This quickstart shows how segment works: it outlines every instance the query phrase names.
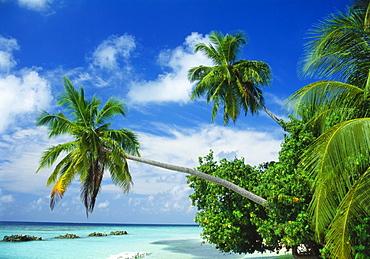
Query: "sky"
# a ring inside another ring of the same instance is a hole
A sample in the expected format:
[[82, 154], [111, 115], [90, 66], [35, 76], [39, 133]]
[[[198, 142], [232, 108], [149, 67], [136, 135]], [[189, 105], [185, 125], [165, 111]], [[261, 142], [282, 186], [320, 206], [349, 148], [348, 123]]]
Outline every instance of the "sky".
[[261, 111], [257, 116], [241, 116], [235, 124], [223, 125], [222, 114], [211, 122], [211, 104], [207, 105], [204, 99], [190, 100], [190, 93], [194, 86], [187, 79], [187, 71], [193, 67], [212, 64], [200, 53], [194, 53], [194, 44], [207, 41], [210, 31], [219, 31], [225, 34], [242, 29], [248, 36], [248, 43], [244, 48], [240, 58], [263, 61], [271, 65], [273, 77], [271, 85], [263, 89], [266, 105], [277, 117], [287, 120], [288, 113], [282, 107], [285, 100], [298, 89], [317, 79], [310, 79], [299, 76], [297, 64], [302, 57], [304, 45], [309, 40], [308, 30], [329, 14], [342, 11], [352, 3], [348, 0], [258, 0], [111, 0], [107, 1], [91, 0], [0, 0], [0, 220], [24, 221], [193, 224], [196, 211], [188, 198], [192, 191], [187, 185], [185, 174], [164, 170], [130, 161], [129, 165], [134, 184], [129, 194], [125, 194], [109, 180], [109, 173], [105, 174], [94, 212], [87, 219], [84, 207], [79, 197], [80, 189], [78, 179], [71, 184], [62, 200], [52, 212], [49, 207], [50, 187], [46, 187], [46, 182], [52, 168], [35, 173], [42, 152], [51, 146], [69, 140], [68, 135], [49, 140], [47, 128], [35, 126], [37, 115], [42, 109], [51, 113], [62, 111], [56, 104], [58, 97], [63, 91], [63, 76], [67, 76], [76, 88], [84, 87], [87, 98], [95, 94], [105, 101], [112, 96], [123, 100], [127, 108], [127, 117], [116, 117], [112, 127], [129, 129], [136, 132], [140, 140], [142, 157], [187, 167], [194, 168], [198, 166], [198, 157], [206, 156], [212, 148], [216, 159], [242, 157], [251, 165], [276, 160], [284, 133], [277, 124]]

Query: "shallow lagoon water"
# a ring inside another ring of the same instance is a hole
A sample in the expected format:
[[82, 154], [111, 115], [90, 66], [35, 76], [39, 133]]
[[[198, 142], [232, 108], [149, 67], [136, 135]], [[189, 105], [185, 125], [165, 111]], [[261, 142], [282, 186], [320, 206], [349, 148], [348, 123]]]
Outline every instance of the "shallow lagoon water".
[[[248, 258], [292, 258], [290, 257], [280, 257], [274, 253], [261, 255], [261, 254], [246, 255], [228, 254], [221, 253], [209, 244], [203, 244], [200, 236], [201, 230], [198, 226], [190, 225], [133, 225], [111, 224], [90, 224], [68, 223], [42, 223], [20, 222], [0, 222], [0, 238], [2, 239], [5, 235], [24, 234], [38, 237], [42, 237], [43, 241], [35, 241], [14, 243], [6, 242], [0, 242], [0, 259], [7, 259], [19, 258], [40, 259], [45, 258], [68, 259], [83, 258], [104, 259], [116, 254], [127, 252], [146, 252], [151, 253], [144, 258], [147, 259], [164, 259], [168, 258], [175, 259], [229, 258], [231, 259]], [[67, 233], [72, 233], [82, 237], [75, 239], [55, 239], [54, 236], [63, 235]], [[109, 235], [110, 231], [116, 231], [123, 230], [128, 231], [128, 235]], [[91, 232], [99, 232], [108, 234], [108, 236], [96, 237], [87, 237]]]

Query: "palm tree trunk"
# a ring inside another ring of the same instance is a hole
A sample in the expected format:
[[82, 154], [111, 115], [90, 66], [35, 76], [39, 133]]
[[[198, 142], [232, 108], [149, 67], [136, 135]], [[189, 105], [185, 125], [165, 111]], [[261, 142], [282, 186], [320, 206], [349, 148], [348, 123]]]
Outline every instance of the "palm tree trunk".
[[261, 108], [265, 111], [268, 116], [269, 116], [278, 124], [284, 129], [285, 129], [285, 126], [282, 120], [281, 120], [277, 117], [261, 103], [259, 99], [254, 95], [252, 95], [255, 100]]
[[199, 177], [200, 178], [220, 185], [229, 189], [237, 193], [262, 206], [267, 207], [268, 204], [265, 199], [257, 195], [246, 190], [235, 184], [228, 181], [199, 171], [189, 168], [164, 163], [152, 160], [134, 156], [126, 154], [126, 158], [135, 161], [151, 165], [169, 170], [181, 172]]

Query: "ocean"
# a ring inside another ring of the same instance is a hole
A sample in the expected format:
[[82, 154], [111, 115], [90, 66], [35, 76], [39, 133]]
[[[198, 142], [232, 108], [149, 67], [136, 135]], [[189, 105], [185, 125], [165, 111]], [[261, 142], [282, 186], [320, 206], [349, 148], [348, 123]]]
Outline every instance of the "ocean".
[[[45, 258], [62, 259], [86, 259], [90, 258], [95, 259], [105, 259], [111, 256], [126, 252], [148, 252], [144, 259], [184, 259], [223, 258], [227, 259], [252, 258], [262, 258], [269, 259], [276, 258], [283, 259], [293, 258], [290, 256], [279, 256], [274, 253], [270, 254], [257, 254], [249, 255], [227, 254], [221, 253], [209, 244], [202, 244], [202, 239], [200, 238], [201, 228], [194, 225], [145, 225], [123, 224], [112, 224], [68, 223], [23, 222], [0, 222], [0, 241], [5, 236], [20, 234], [42, 237], [42, 241], [17, 242], [0, 242], [0, 259], [41, 259]], [[72, 233], [81, 237], [74, 239], [56, 239], [55, 236], [64, 235], [68, 233]], [[91, 232], [98, 232], [107, 234], [109, 236], [95, 237], [87, 237]], [[128, 235], [109, 235], [110, 231], [116, 231], [121, 230], [127, 231]]]

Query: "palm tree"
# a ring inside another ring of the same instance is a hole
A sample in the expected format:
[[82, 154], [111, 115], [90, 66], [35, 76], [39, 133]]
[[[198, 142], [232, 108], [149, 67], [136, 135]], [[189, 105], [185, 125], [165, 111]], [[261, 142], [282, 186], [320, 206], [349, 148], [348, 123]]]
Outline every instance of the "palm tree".
[[189, 70], [188, 75], [190, 82], [196, 82], [196, 87], [193, 89], [191, 99], [199, 98], [205, 95], [207, 103], [213, 101], [212, 120], [214, 120], [218, 112], [221, 105], [223, 105], [224, 113], [224, 123], [228, 123], [231, 118], [235, 123], [242, 109], [245, 115], [249, 112], [253, 115], [262, 109], [277, 123], [283, 127], [282, 121], [280, 120], [264, 106], [264, 100], [260, 86], [267, 86], [271, 80], [271, 73], [269, 65], [261, 61], [238, 60], [238, 56], [241, 54], [242, 48], [247, 42], [243, 32], [237, 32], [231, 35], [227, 34], [224, 37], [223, 33], [212, 31], [209, 36], [210, 44], [198, 43], [195, 47], [195, 52], [201, 52], [214, 63], [214, 67], [200, 65]]
[[109, 171], [112, 180], [117, 185], [125, 192], [129, 191], [132, 181], [126, 159], [126, 154], [130, 154], [139, 155], [139, 143], [135, 134], [129, 130], [123, 129], [116, 130], [110, 129], [110, 119], [117, 115], [121, 115], [125, 116], [125, 108], [122, 102], [113, 98], [109, 99], [99, 110], [101, 100], [95, 96], [90, 100], [85, 100], [83, 87], [78, 92], [67, 78], [64, 78], [64, 84], [65, 92], [59, 100], [58, 105], [63, 106], [69, 111], [72, 118], [70, 119], [62, 113], [50, 114], [44, 111], [38, 116], [37, 125], [48, 125], [50, 131], [49, 138], [67, 134], [73, 137], [72, 141], [54, 146], [45, 151], [41, 157], [39, 166], [37, 172], [44, 168], [50, 167], [63, 155], [48, 179], [47, 186], [54, 184], [51, 193], [50, 207], [53, 209], [57, 201], [62, 198], [67, 188], [78, 175], [81, 183], [81, 198], [85, 206], [87, 215], [93, 211], [96, 199], [100, 189], [104, 172]]
[[79, 176], [81, 184], [81, 197], [84, 203], [87, 215], [93, 211], [96, 199], [101, 186], [103, 174], [105, 170], [109, 171], [113, 182], [125, 192], [129, 191], [132, 181], [128, 166], [127, 159], [171, 170], [193, 175], [205, 180], [221, 185], [263, 206], [268, 206], [266, 200], [230, 182], [193, 169], [164, 163], [139, 157], [139, 143], [135, 134], [127, 129], [112, 130], [108, 121], [117, 115], [125, 115], [125, 110], [122, 102], [112, 98], [107, 101], [99, 111], [101, 100], [94, 96], [91, 100], [86, 100], [84, 96], [84, 90], [76, 91], [69, 79], [64, 77], [65, 94], [60, 98], [58, 105], [63, 106], [69, 110], [73, 119], [69, 119], [62, 113], [50, 114], [45, 111], [41, 113], [37, 121], [37, 125], [48, 125], [50, 131], [49, 138], [67, 134], [73, 137], [72, 141], [54, 146], [43, 152], [37, 172], [44, 168], [49, 168], [56, 162], [58, 158], [62, 157], [55, 167], [47, 182], [47, 186], [54, 184], [51, 193], [50, 208], [54, 208], [57, 201], [62, 198], [67, 188], [72, 182], [75, 177]]
[[305, 57], [303, 71], [306, 75], [328, 77], [337, 77], [345, 82], [329, 81], [319, 81], [304, 87], [292, 95], [288, 100], [288, 105], [293, 108], [295, 116], [307, 122], [307, 126], [314, 128], [318, 137], [316, 141], [312, 143], [302, 157], [302, 166], [311, 173], [313, 180], [312, 188], [313, 192], [313, 198], [310, 204], [313, 226], [317, 240], [325, 245], [329, 258], [354, 258], [353, 249], [355, 243], [353, 239], [354, 227], [365, 218], [370, 216], [369, 204], [370, 198], [369, 181], [370, 160], [369, 136], [370, 122], [369, 113], [370, 67], [369, 8], [368, 1], [357, 1], [362, 3], [348, 9], [348, 14], [338, 13], [320, 24], [315, 32], [315, 40], [309, 43]]
[[316, 76], [319, 78], [332, 78], [346, 83], [353, 84], [362, 88], [369, 87], [367, 82], [370, 66], [370, 16], [370, 6], [367, 0], [361, 0], [355, 5], [347, 9], [346, 13], [339, 12], [331, 15], [322, 22], [320, 22], [312, 32], [312, 36], [313, 40], [306, 45], [305, 54], [302, 64], [302, 71], [305, 76]]

